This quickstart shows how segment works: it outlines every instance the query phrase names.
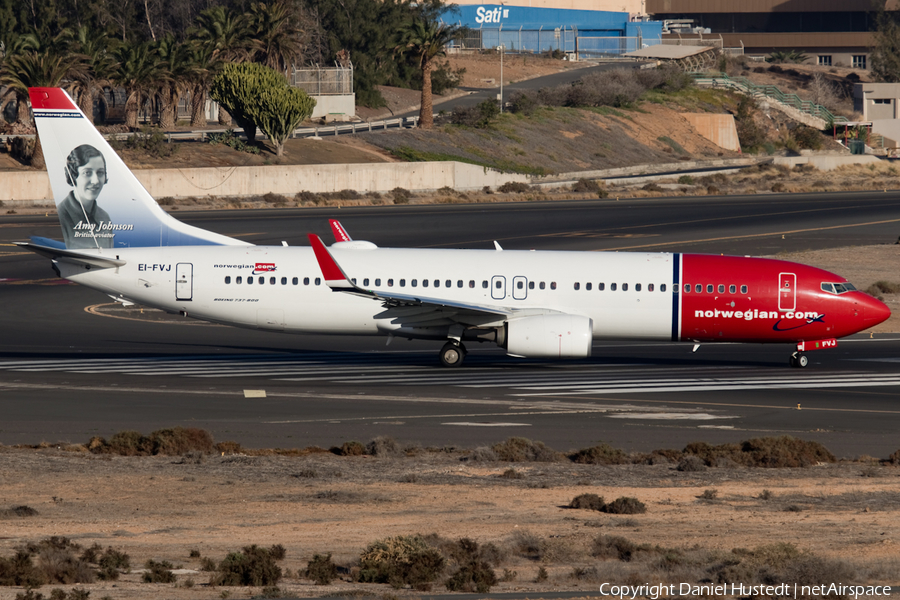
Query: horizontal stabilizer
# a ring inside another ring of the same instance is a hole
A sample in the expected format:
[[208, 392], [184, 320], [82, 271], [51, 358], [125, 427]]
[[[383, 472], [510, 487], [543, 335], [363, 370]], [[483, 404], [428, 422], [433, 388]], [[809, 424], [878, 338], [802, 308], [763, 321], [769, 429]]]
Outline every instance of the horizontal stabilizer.
[[89, 265], [101, 268], [113, 268], [125, 265], [126, 261], [88, 252], [41, 245], [30, 242], [14, 242], [15, 245], [25, 248], [42, 256], [55, 260], [60, 259], [81, 264]]

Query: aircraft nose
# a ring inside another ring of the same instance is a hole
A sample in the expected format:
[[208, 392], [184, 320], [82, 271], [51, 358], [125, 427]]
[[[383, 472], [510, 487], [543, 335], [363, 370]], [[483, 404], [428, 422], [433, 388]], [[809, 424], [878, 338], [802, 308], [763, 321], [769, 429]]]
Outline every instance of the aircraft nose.
[[861, 314], [865, 328], [869, 328], [879, 324], [887, 320], [891, 315], [891, 311], [888, 306], [879, 300], [867, 294], [862, 294], [859, 303], [862, 309]]

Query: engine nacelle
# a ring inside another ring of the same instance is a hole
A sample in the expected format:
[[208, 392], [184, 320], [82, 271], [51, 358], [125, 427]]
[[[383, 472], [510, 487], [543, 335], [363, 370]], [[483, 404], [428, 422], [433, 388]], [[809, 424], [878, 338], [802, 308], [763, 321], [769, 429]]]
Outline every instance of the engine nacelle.
[[578, 358], [591, 356], [592, 336], [592, 319], [581, 316], [558, 314], [525, 317], [511, 320], [506, 324], [501, 345], [511, 355], [526, 357]]

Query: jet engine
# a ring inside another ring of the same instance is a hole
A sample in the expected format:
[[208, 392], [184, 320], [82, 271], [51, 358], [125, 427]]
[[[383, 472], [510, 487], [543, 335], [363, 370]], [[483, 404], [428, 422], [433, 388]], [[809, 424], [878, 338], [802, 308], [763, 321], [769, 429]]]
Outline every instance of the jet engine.
[[592, 320], [588, 317], [560, 314], [550, 314], [525, 317], [508, 321], [502, 330], [498, 331], [498, 344], [511, 355], [529, 357], [578, 358], [591, 356]]

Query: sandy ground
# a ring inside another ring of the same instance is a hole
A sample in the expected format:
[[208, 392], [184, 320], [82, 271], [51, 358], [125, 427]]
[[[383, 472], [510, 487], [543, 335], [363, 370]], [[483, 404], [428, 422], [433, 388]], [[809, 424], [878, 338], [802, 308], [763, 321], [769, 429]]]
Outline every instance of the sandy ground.
[[[678, 583], [677, 576], [652, 567], [590, 558], [590, 544], [599, 535], [620, 535], [634, 542], [683, 549], [698, 548], [726, 550], [785, 542], [826, 557], [851, 559], [858, 581], [900, 584], [898, 552], [900, 507], [895, 500], [900, 484], [900, 468], [849, 463], [800, 469], [717, 468], [698, 473], [678, 472], [673, 465], [639, 466], [600, 466], [548, 463], [465, 462], [459, 454], [422, 452], [412, 457], [340, 457], [323, 453], [302, 457], [212, 456], [197, 464], [170, 457], [122, 458], [61, 451], [0, 448], [0, 507], [25, 504], [37, 510], [38, 516], [0, 520], [0, 555], [9, 555], [18, 544], [61, 534], [85, 546], [95, 543], [128, 552], [135, 570], [118, 581], [79, 585], [97, 598], [201, 598], [248, 597], [254, 589], [206, 587], [210, 574], [198, 571], [201, 558], [190, 558], [191, 549], [218, 561], [241, 546], [283, 544], [288, 555], [281, 565], [292, 573], [279, 584], [280, 589], [303, 597], [366, 590], [370, 595], [410, 594], [380, 585], [337, 582], [325, 589], [295, 575], [315, 553], [332, 552], [337, 564], [351, 567], [367, 544], [387, 536], [436, 533], [451, 539], [466, 537], [499, 545], [506, 555], [500, 568], [517, 572], [514, 580], [497, 585], [492, 591], [593, 590], [604, 580], [622, 584], [632, 570], [643, 569], [640, 575]], [[648, 505], [646, 515], [620, 516], [565, 508], [572, 498], [588, 491], [609, 499], [632, 495]], [[169, 561], [183, 569], [176, 584], [140, 584], [140, 567], [149, 558]], [[514, 540], [526, 534], [541, 538], [544, 549], [540, 560], [530, 560], [516, 553]], [[574, 567], [598, 566], [606, 575], [587, 583], [570, 577]], [[0, 587], [0, 599], [12, 599], [21, 589]], [[547, 583], [533, 583], [541, 565], [550, 573]], [[522, 479], [500, 477], [508, 468], [515, 468]], [[715, 500], [699, 499], [706, 489], [716, 489]], [[771, 498], [758, 498], [765, 489]]]

